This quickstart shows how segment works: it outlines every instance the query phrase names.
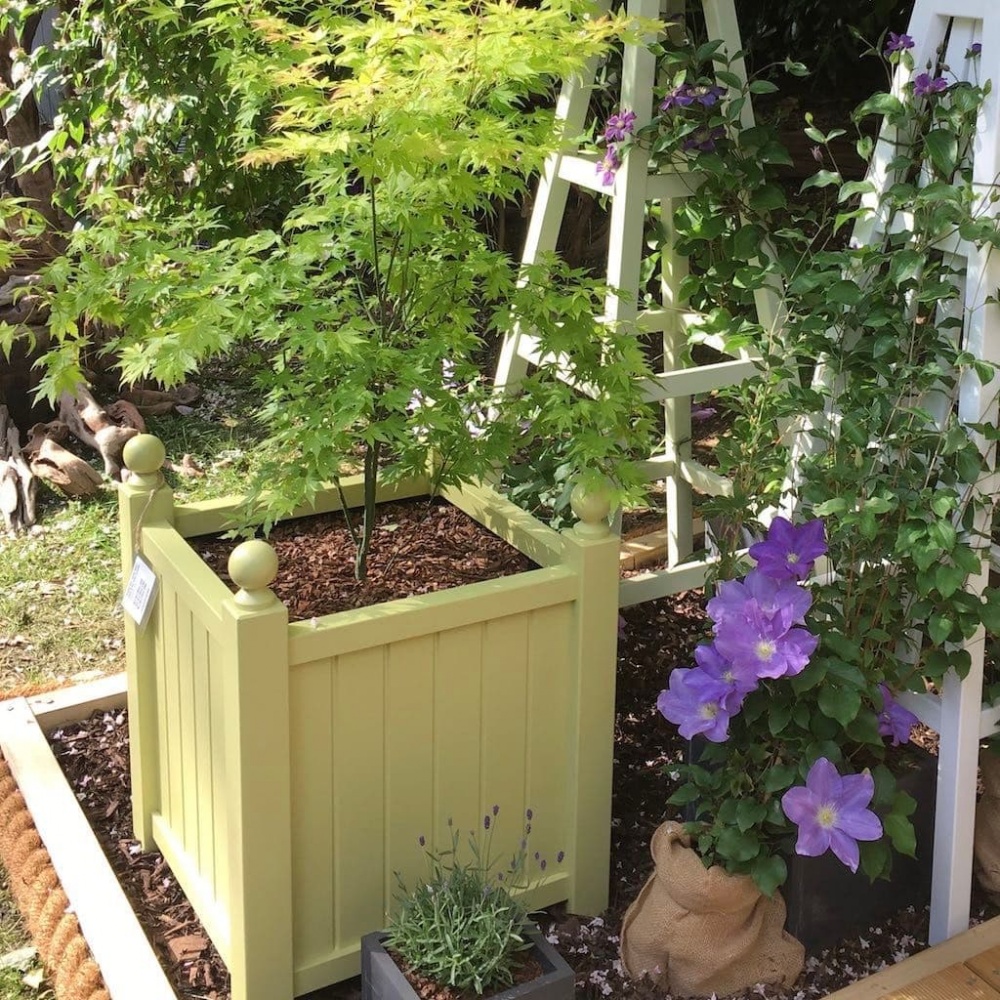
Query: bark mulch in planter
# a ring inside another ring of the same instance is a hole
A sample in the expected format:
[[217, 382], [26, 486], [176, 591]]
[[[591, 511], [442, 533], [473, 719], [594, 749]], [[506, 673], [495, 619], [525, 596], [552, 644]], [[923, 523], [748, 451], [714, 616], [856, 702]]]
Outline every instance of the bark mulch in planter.
[[[365, 582], [354, 580], [354, 548], [342, 512], [317, 515], [276, 525], [267, 538], [278, 554], [279, 572], [271, 588], [288, 607], [291, 622], [510, 575], [537, 568], [535, 563], [460, 510], [440, 499], [418, 499], [379, 504]], [[220, 577], [230, 583], [226, 568], [228, 557], [240, 540], [199, 537], [188, 541]], [[353, 511], [351, 523], [360, 526], [359, 512]]]

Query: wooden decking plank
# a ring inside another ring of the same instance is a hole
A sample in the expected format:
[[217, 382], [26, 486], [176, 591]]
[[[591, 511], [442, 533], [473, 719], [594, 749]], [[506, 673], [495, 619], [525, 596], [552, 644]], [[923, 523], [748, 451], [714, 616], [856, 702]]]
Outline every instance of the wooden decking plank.
[[989, 984], [978, 976], [966, 964], [956, 963], [927, 977], [884, 995], [880, 1000], [998, 1000], [1000, 996]]
[[[826, 1000], [883, 1000], [906, 987], [932, 976], [940, 970], [955, 964], [965, 962], [995, 947], [1000, 945], [1000, 916], [986, 922], [869, 977], [830, 995]], [[990, 992], [990, 1000], [997, 1000], [996, 992]], [[942, 1000], [959, 1000], [953, 996], [947, 996]]]
[[980, 954], [966, 960], [965, 964], [982, 979], [990, 984], [994, 990], [1000, 993], [1000, 946], [995, 946]]

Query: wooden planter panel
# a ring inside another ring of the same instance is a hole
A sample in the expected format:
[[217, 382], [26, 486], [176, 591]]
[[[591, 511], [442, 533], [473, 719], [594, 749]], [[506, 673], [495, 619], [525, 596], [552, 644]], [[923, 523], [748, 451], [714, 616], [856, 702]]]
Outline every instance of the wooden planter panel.
[[[617, 538], [554, 532], [486, 489], [448, 490], [447, 498], [543, 566], [539, 570], [288, 625], [285, 607], [270, 599], [252, 607], [238, 602], [187, 544], [184, 537], [224, 527], [236, 502], [175, 506], [167, 489], [148, 480], [131, 482], [122, 492], [123, 568], [129, 568], [138, 546], [160, 580], [158, 604], [144, 633], [126, 625], [136, 836], [162, 849], [232, 973], [234, 1000], [285, 1000], [358, 973], [361, 935], [383, 926], [395, 892], [397, 870], [410, 882], [426, 870], [419, 835], [438, 850], [450, 845], [449, 815], [464, 839], [499, 805], [494, 855], [507, 859], [518, 849], [528, 807], [536, 814], [530, 844], [550, 863], [546, 872], [534, 869], [529, 893], [533, 906], [569, 899], [578, 912], [597, 912], [607, 904], [617, 591]], [[424, 484], [395, 484], [380, 499], [419, 495]], [[320, 496], [311, 511], [339, 509], [334, 492]], [[358, 483], [344, 484], [349, 504], [361, 498]]]
[[[297, 988], [313, 988], [372, 926], [384, 925], [396, 888], [395, 871], [412, 881], [426, 870], [419, 835], [437, 850], [450, 845], [447, 810], [463, 840], [499, 804], [495, 853], [506, 858], [518, 847], [529, 806], [538, 815], [530, 844], [552, 863], [568, 836], [570, 719], [564, 692], [571, 690], [571, 604], [561, 604], [291, 667], [293, 905]], [[533, 901], [540, 906], [566, 897], [568, 875], [555, 866], [532, 890]]]

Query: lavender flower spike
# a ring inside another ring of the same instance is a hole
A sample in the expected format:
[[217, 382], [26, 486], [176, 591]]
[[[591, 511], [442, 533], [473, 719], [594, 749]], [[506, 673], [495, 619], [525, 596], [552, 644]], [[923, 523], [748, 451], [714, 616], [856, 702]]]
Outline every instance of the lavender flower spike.
[[927, 97], [931, 95], [941, 93], [947, 89], [948, 85], [947, 81], [941, 76], [931, 78], [929, 73], [924, 72], [915, 77], [913, 82], [914, 88], [913, 92], [915, 97]]
[[882, 710], [878, 717], [879, 735], [891, 737], [893, 747], [909, 741], [912, 728], [919, 722], [918, 717], [896, 701], [887, 685], [881, 683], [879, 687], [882, 697]]
[[811, 572], [815, 560], [827, 552], [823, 519], [815, 518], [797, 526], [780, 516], [774, 518], [769, 529], [766, 541], [754, 544], [749, 550], [749, 555], [757, 561], [759, 571], [776, 579], [806, 579]]
[[689, 739], [698, 734], [703, 734], [710, 742], [724, 742], [728, 737], [728, 726], [730, 715], [723, 706], [729, 692], [728, 685], [710, 676], [701, 669], [676, 668], [671, 672], [668, 689], [661, 692], [657, 700], [657, 708], [667, 720], [677, 725], [680, 736]]
[[829, 849], [853, 872], [857, 871], [860, 858], [858, 841], [873, 841], [882, 838], [883, 828], [878, 816], [868, 808], [874, 794], [874, 780], [868, 771], [858, 774], [841, 776], [829, 759], [821, 757], [810, 767], [805, 786], [792, 787], [782, 797], [781, 804], [786, 816], [799, 827], [795, 853], [806, 856], [819, 856]]

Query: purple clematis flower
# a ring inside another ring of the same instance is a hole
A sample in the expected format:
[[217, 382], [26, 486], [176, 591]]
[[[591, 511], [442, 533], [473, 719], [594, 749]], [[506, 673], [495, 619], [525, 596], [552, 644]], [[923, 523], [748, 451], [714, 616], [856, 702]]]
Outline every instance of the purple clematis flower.
[[601, 181], [602, 185], [609, 186], [613, 183], [617, 171], [620, 167], [622, 162], [615, 147], [610, 145], [606, 151], [604, 156], [601, 161], [597, 164], [596, 172], [602, 174]]
[[884, 53], [887, 57], [894, 53], [913, 48], [915, 43], [912, 37], [907, 34], [900, 34], [890, 31], [888, 37]]
[[745, 696], [758, 686], [757, 679], [737, 672], [726, 658], [722, 656], [714, 644], [701, 644], [695, 650], [694, 656], [699, 670], [725, 686], [726, 692], [719, 703], [730, 717], [740, 712]]
[[683, 83], [665, 96], [660, 105], [660, 110], [664, 112], [680, 107], [687, 107], [694, 103], [695, 97], [691, 84]]
[[727, 620], [717, 626], [715, 644], [720, 654], [731, 662], [735, 672], [748, 679], [752, 677], [757, 679], [795, 676], [805, 668], [819, 641], [817, 636], [800, 627], [787, 627], [781, 615], [768, 616], [757, 607], [750, 605], [742, 622], [736, 619]]
[[982, 45], [980, 42], [974, 42], [966, 52], [966, 58], [973, 58], [981, 55]]
[[610, 116], [607, 121], [604, 132], [604, 139], [610, 142], [622, 141], [629, 135], [633, 134], [636, 118], [636, 114], [632, 111], [621, 111]]
[[878, 840], [883, 834], [882, 824], [877, 815], [868, 808], [874, 794], [874, 780], [868, 771], [858, 774], [841, 776], [829, 760], [821, 757], [810, 767], [805, 786], [792, 787], [782, 796], [781, 805], [785, 814], [799, 829], [795, 850], [802, 856], [819, 856], [829, 849], [853, 872], [857, 871], [860, 858], [858, 842]]
[[708, 614], [718, 626], [731, 621], [746, 622], [751, 613], [757, 611], [772, 619], [779, 619], [778, 626], [783, 630], [804, 622], [804, 617], [812, 604], [812, 594], [791, 580], [778, 580], [758, 570], [753, 570], [741, 581], [725, 581], [720, 583], [717, 596], [712, 598], [707, 605]]
[[723, 706], [730, 692], [726, 683], [711, 676], [699, 668], [675, 668], [670, 675], [668, 689], [662, 691], [657, 699], [657, 708], [667, 720], [677, 725], [681, 736], [688, 739], [702, 733], [710, 742], [724, 742], [728, 737], [729, 712]]
[[918, 717], [896, 701], [887, 685], [881, 683], [879, 687], [882, 697], [882, 710], [878, 717], [879, 733], [892, 738], [892, 745], [896, 746], [909, 741], [912, 727], [920, 722]]
[[797, 526], [782, 517], [777, 517], [771, 522], [766, 541], [754, 544], [749, 550], [749, 555], [757, 561], [759, 571], [776, 579], [805, 579], [811, 572], [815, 559], [826, 553], [824, 522], [818, 517]]
[[717, 141], [725, 137], [725, 128], [717, 126], [710, 129], [706, 126], [697, 129], [682, 141], [682, 149], [686, 151], [711, 152], [715, 150]]
[[925, 72], [920, 74], [915, 77], [913, 82], [914, 90], [914, 96], [919, 97], [926, 97], [935, 94], [941, 93], [947, 89], [948, 85], [947, 81], [941, 76], [931, 78], [929, 74]]

